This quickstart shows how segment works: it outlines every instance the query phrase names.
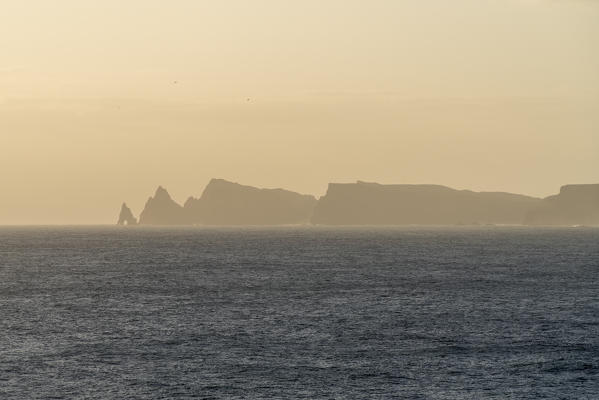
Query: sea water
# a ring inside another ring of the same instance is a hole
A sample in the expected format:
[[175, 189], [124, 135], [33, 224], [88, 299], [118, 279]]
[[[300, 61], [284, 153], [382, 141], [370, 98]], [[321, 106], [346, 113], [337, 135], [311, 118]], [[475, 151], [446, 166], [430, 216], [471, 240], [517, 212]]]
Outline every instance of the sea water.
[[291, 399], [389, 399], [599, 399], [599, 228], [456, 227], [350, 228], [299, 227], [261, 228], [35, 227], [0, 227], [0, 399], [119, 399], [136, 398]]

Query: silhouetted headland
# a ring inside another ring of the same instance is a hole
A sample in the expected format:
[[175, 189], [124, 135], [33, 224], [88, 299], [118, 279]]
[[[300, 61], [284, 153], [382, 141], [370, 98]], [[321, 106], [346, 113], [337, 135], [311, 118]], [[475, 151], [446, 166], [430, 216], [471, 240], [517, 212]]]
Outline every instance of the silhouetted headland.
[[189, 197], [183, 207], [175, 202], [164, 188], [159, 187], [154, 196], [149, 198], [140, 216], [140, 225], [278, 225], [301, 224], [309, 223], [315, 205], [317, 201], [314, 196], [301, 194], [281, 189], [262, 189], [238, 184], [221, 179], [212, 179], [206, 187], [200, 198]]
[[210, 225], [271, 225], [304, 224], [309, 222], [315, 205], [317, 201], [315, 197], [310, 195], [305, 195], [282, 189], [262, 189], [230, 182], [222, 179], [212, 179], [207, 186], [199, 199], [189, 198], [186, 202], [184, 208], [187, 213], [188, 222]]
[[562, 186], [558, 195], [550, 196], [544, 199], [535, 206], [527, 215], [524, 223], [530, 225], [599, 225], [599, 184], [588, 184], [584, 185], [570, 185]]
[[[204, 190], [200, 198], [189, 197], [183, 206], [174, 201], [165, 189], [160, 186], [153, 197], [149, 198], [139, 218], [140, 225], [288, 225], [292, 224], [343, 225], [478, 225], [496, 224], [517, 225], [599, 225], [599, 184], [562, 186], [559, 194], [542, 199], [518, 194], [499, 192], [476, 192], [468, 190], [458, 190], [439, 185], [410, 185], [406, 184], [386, 185], [359, 181], [347, 184], [331, 183], [325, 195], [319, 198], [282, 189], [263, 189], [231, 182], [221, 179], [212, 179]], [[133, 225], [137, 221], [124, 203], [119, 218], [119, 224]]]
[[139, 223], [142, 225], [186, 225], [190, 223], [182, 206], [181, 206], [172, 199], [167, 191], [161, 186], [159, 186], [154, 195], [147, 200], [144, 210], [140, 213]]
[[540, 200], [527, 196], [505, 193], [483, 192], [479, 193], [467, 190], [457, 190], [438, 185], [384, 185], [359, 181], [351, 184], [330, 184], [326, 194], [319, 201], [314, 211], [311, 223], [329, 225], [394, 225], [417, 224], [453, 225], [458, 224], [522, 224], [527, 211]]

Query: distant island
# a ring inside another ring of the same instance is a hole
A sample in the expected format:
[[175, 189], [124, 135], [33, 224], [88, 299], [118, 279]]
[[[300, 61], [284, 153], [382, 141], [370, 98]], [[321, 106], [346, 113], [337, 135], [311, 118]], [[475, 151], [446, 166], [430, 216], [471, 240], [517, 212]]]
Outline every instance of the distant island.
[[543, 198], [500, 192], [476, 192], [468, 190], [458, 190], [439, 185], [411, 185], [405, 184], [385, 185], [360, 181], [348, 184], [330, 183], [326, 195], [319, 198], [282, 189], [263, 189], [231, 182], [221, 179], [212, 179], [204, 190], [200, 198], [191, 197], [182, 205], [173, 200], [165, 188], [160, 186], [148, 201], [137, 220], [127, 205], [123, 202], [117, 224], [122, 225], [294, 225], [300, 224], [331, 225], [487, 225], [493, 224], [528, 225], [599, 225], [599, 184], [575, 185], [562, 186], [559, 194]]

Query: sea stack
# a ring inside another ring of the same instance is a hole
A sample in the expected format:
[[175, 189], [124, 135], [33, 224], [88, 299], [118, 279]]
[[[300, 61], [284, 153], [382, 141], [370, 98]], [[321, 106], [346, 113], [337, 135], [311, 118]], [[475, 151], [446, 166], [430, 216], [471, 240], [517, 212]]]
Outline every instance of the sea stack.
[[137, 225], [137, 220], [134, 216], [130, 209], [126, 204], [127, 203], [123, 203], [121, 209], [118, 220], [117, 224], [120, 225]]

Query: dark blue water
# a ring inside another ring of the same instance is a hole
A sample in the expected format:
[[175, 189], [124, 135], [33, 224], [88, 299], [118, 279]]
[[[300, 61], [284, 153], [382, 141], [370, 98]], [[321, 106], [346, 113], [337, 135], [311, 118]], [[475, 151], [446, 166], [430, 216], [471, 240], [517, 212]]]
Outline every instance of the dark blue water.
[[270, 229], [34, 228], [0, 228], [0, 399], [251, 398], [458, 399], [599, 399], [599, 229], [586, 228], [538, 229], [516, 228], [416, 228], [376, 229], [274, 228]]

